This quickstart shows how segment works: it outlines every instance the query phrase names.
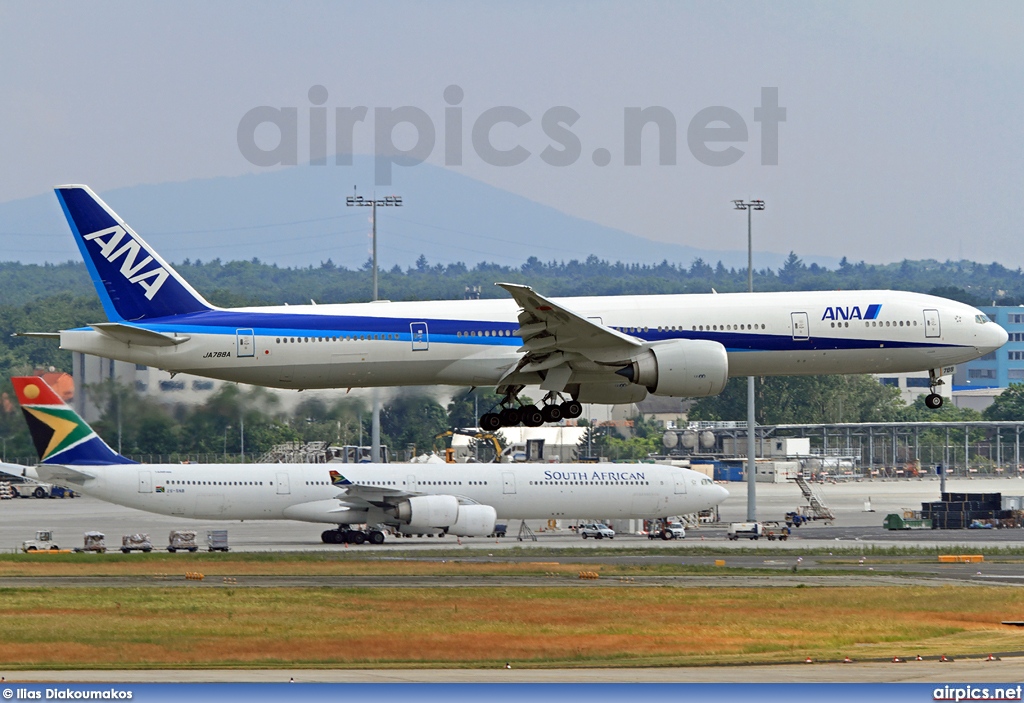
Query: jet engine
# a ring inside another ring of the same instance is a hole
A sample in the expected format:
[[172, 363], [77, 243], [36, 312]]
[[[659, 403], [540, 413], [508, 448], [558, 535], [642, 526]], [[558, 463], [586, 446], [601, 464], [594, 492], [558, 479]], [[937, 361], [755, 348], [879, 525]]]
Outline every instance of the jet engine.
[[450, 495], [429, 495], [427, 496], [413, 496], [396, 504], [390, 511], [402, 524], [405, 532], [427, 531], [431, 529], [446, 528], [455, 524], [459, 517], [460, 507], [458, 503], [458, 499]]
[[639, 402], [645, 399], [648, 394], [647, 390], [632, 383], [623, 382], [614, 383], [584, 383], [578, 384], [577, 388], [572, 394], [573, 399], [581, 403], [610, 404], [626, 404]]
[[615, 373], [657, 395], [680, 397], [699, 397], [716, 395], [722, 392], [728, 379], [728, 357], [724, 346], [717, 342], [705, 340], [675, 340], [654, 345]]
[[484, 537], [493, 533], [497, 518], [496, 511], [492, 506], [486, 505], [474, 504], [470, 505], [460, 505], [458, 509], [458, 520], [448, 528], [448, 533], [456, 536], [479, 537]]

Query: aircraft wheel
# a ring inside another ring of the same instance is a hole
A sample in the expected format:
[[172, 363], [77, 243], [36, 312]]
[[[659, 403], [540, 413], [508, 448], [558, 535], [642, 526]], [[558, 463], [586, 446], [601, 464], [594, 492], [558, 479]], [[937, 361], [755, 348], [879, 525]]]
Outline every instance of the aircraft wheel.
[[521, 414], [518, 408], [506, 407], [500, 411], [499, 416], [502, 427], [513, 427], [518, 425], [521, 420]]
[[378, 530], [374, 530], [369, 533], [369, 542], [375, 545], [379, 545], [384, 543], [385, 539], [384, 533]]
[[364, 544], [367, 540], [367, 536], [364, 532], [360, 531], [353, 531], [351, 534], [351, 539], [352, 543], [359, 545]]
[[560, 407], [562, 414], [562, 416], [568, 419], [574, 419], [580, 417], [583, 411], [583, 407], [581, 403], [575, 400], [571, 400], [562, 403]]
[[500, 416], [494, 413], [486, 413], [480, 417], [480, 425], [481, 429], [491, 432], [495, 431], [501, 428], [502, 424]]
[[544, 419], [540, 410], [534, 405], [523, 406], [521, 410], [522, 414], [522, 423], [528, 427], [539, 427], [544, 423]]
[[562, 417], [560, 405], [553, 404], [544, 406], [541, 410], [542, 419], [548, 423], [558, 422]]
[[942, 407], [943, 403], [943, 397], [936, 393], [931, 393], [926, 396], [925, 401], [926, 406], [931, 409], [937, 409]]

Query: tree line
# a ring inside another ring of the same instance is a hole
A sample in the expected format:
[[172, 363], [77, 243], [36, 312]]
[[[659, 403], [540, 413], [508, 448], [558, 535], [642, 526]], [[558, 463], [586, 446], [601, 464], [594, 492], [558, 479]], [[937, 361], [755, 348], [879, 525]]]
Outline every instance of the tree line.
[[[379, 278], [380, 298], [399, 301], [461, 299], [469, 295], [495, 299], [508, 295], [493, 285], [500, 280], [526, 284], [550, 296], [697, 293], [746, 291], [746, 268], [731, 268], [697, 259], [689, 263], [629, 264], [605, 260], [593, 255], [584, 259], [543, 261], [533, 256], [517, 267], [483, 262], [470, 267], [463, 263], [433, 264], [422, 254], [414, 266], [381, 270]], [[1024, 303], [1024, 271], [997, 263], [983, 264], [967, 261], [906, 260], [889, 264], [852, 263], [843, 258], [835, 269], [806, 263], [793, 252], [779, 269], [763, 268], [754, 271], [754, 288], [759, 291], [865, 289], [891, 289], [930, 293], [976, 305], [1018, 305]], [[373, 283], [370, 260], [354, 270], [336, 265], [329, 259], [318, 266], [283, 268], [254, 259], [248, 261], [184, 260], [174, 268], [212, 303], [223, 306], [287, 304], [359, 302], [369, 300]], [[0, 262], [0, 298], [6, 306], [22, 305], [61, 293], [75, 298], [95, 296], [84, 263], [78, 262], [41, 266]]]

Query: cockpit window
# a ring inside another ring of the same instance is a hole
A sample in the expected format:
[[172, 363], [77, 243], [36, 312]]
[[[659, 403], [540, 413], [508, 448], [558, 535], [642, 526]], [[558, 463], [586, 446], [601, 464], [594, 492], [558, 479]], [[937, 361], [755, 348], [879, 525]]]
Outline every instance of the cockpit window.
[[977, 324], [984, 324], [991, 321], [986, 314], [979, 314], [974, 317]]

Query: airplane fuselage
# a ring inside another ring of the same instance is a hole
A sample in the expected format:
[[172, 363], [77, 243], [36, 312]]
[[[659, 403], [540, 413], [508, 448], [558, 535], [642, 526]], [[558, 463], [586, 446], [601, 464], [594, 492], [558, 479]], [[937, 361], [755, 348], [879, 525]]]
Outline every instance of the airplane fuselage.
[[228, 520], [284, 519], [333, 524], [395, 522], [384, 511], [349, 513], [339, 500], [345, 490], [332, 484], [329, 471], [333, 469], [355, 484], [398, 494], [452, 495], [495, 508], [498, 518], [540, 519], [559, 518], [652, 518], [686, 514], [714, 507], [729, 494], [701, 473], [683, 468], [644, 464], [247, 464], [125, 464], [80, 468], [96, 477], [68, 482], [59, 465], [40, 464], [35, 471], [41, 480], [61, 484], [102, 500], [143, 511], [186, 518]]
[[[61, 348], [223, 380], [295, 389], [422, 385], [494, 386], [521, 356], [517, 305], [513, 300], [490, 300], [368, 303], [248, 308], [205, 311], [124, 324], [181, 339], [180, 343], [152, 345], [90, 328], [61, 331]], [[591, 320], [651, 343], [669, 340], [711, 340], [721, 343], [727, 351], [729, 376], [904, 372], [937, 369], [974, 359], [1003, 344], [1006, 333], [971, 306], [929, 295], [894, 291], [822, 291], [800, 292], [583, 297], [557, 299], [558, 303]], [[571, 383], [608, 380], [610, 370], [575, 368]]]

